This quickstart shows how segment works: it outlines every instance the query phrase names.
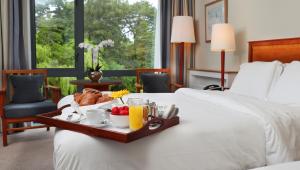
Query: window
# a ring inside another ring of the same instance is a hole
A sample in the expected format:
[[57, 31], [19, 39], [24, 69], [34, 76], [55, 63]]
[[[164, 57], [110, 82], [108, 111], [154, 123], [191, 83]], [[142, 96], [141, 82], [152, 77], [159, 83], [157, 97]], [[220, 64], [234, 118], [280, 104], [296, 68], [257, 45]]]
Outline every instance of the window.
[[[92, 44], [98, 44], [101, 40], [112, 39], [115, 43], [115, 47], [105, 50], [101, 62], [104, 72], [104, 77], [119, 78], [126, 76], [122, 79], [124, 85], [133, 90], [134, 82], [130, 76], [135, 76], [134, 69], [140, 67], [153, 67], [154, 64], [156, 21], [157, 16], [158, 0], [32, 0], [33, 36], [33, 68], [47, 68], [49, 71], [49, 76], [58, 77], [76, 77], [81, 80], [85, 75], [85, 69], [91, 65], [92, 60], [90, 53], [85, 53], [78, 48], [78, 44], [83, 41]], [[60, 79], [55, 79], [55, 81], [50, 80], [50, 84], [61, 84]], [[64, 86], [64, 94], [70, 93], [70, 86]]]
[[74, 45], [74, 1], [69, 0], [65, 2], [61, 1], [62, 2], [51, 0], [35, 0], [35, 9], [36, 31], [35, 39], [36, 45], [36, 68], [74, 68], [75, 66], [74, 58], [75, 54]]
[[115, 40], [115, 47], [106, 54], [103, 60], [104, 69], [112, 70], [119, 69], [134, 69], [138, 67], [153, 67], [155, 31], [156, 7], [150, 1], [136, 0], [124, 1], [102, 0], [85, 0], [84, 9], [84, 29], [85, 41], [94, 43], [98, 43], [101, 40], [109, 38]]

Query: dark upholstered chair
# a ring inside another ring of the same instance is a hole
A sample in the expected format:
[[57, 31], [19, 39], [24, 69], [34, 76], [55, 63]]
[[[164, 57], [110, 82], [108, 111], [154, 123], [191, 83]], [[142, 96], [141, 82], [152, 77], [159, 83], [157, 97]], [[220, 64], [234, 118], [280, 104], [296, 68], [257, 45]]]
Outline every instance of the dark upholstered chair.
[[[28, 129], [43, 128], [47, 128], [49, 131], [49, 126], [44, 125], [24, 127], [14, 128], [9, 128], [9, 124], [28, 122], [36, 121], [36, 115], [56, 110], [56, 104], [59, 100], [61, 96], [61, 92], [59, 88], [50, 86], [48, 86], [47, 81], [47, 70], [40, 70], [4, 70], [2, 77], [2, 88], [0, 91], [0, 115], [2, 120], [2, 124], [3, 146], [7, 146], [7, 136], [8, 132], [21, 131]], [[49, 101], [48, 94], [49, 89], [51, 92], [51, 96], [52, 100]]]
[[162, 69], [142, 68], [138, 68], [140, 69], [136, 69], [136, 93], [140, 93], [143, 88], [143, 92], [148, 93], [168, 93], [172, 91], [173, 87], [176, 89], [181, 87], [182, 89], [183, 85], [171, 83], [170, 78], [170, 69]]

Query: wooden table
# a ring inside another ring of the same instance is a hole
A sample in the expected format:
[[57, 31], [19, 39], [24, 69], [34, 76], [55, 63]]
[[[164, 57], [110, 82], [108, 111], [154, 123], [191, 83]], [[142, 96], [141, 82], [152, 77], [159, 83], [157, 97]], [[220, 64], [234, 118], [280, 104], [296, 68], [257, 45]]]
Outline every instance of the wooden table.
[[114, 85], [118, 85], [122, 84], [122, 81], [116, 80], [102, 80], [99, 82], [93, 82], [90, 80], [73, 80], [69, 82], [71, 83], [69, 84], [72, 84], [78, 86], [83, 86], [85, 88], [91, 88], [101, 91], [107, 91], [109, 90], [109, 86]]

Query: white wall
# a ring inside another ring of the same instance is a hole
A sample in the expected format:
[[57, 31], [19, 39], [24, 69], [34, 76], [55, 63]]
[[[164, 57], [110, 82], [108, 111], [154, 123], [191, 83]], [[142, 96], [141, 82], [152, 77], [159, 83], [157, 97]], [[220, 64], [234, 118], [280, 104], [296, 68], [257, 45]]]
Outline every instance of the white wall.
[[[238, 70], [240, 63], [247, 62], [248, 56], [248, 41], [270, 39], [300, 37], [300, 0], [228, 0], [228, 21], [234, 26], [236, 33], [237, 50], [233, 53], [226, 53], [226, 70], [234, 71]], [[196, 13], [195, 12], [197, 42], [195, 52], [195, 64], [197, 69], [214, 69], [218, 70], [220, 67], [220, 54], [210, 52], [210, 43], [205, 43], [205, 4], [206, 4], [215, 0], [194, 0], [196, 1], [195, 5]]]

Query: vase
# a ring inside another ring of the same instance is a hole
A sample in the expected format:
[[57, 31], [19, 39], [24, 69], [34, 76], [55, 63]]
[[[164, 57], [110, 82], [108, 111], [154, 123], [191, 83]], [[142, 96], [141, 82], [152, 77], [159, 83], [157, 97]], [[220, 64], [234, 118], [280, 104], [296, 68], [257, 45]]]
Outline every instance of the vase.
[[101, 70], [99, 71], [88, 71], [87, 74], [89, 79], [93, 82], [99, 82], [100, 79], [101, 81], [103, 74]]

